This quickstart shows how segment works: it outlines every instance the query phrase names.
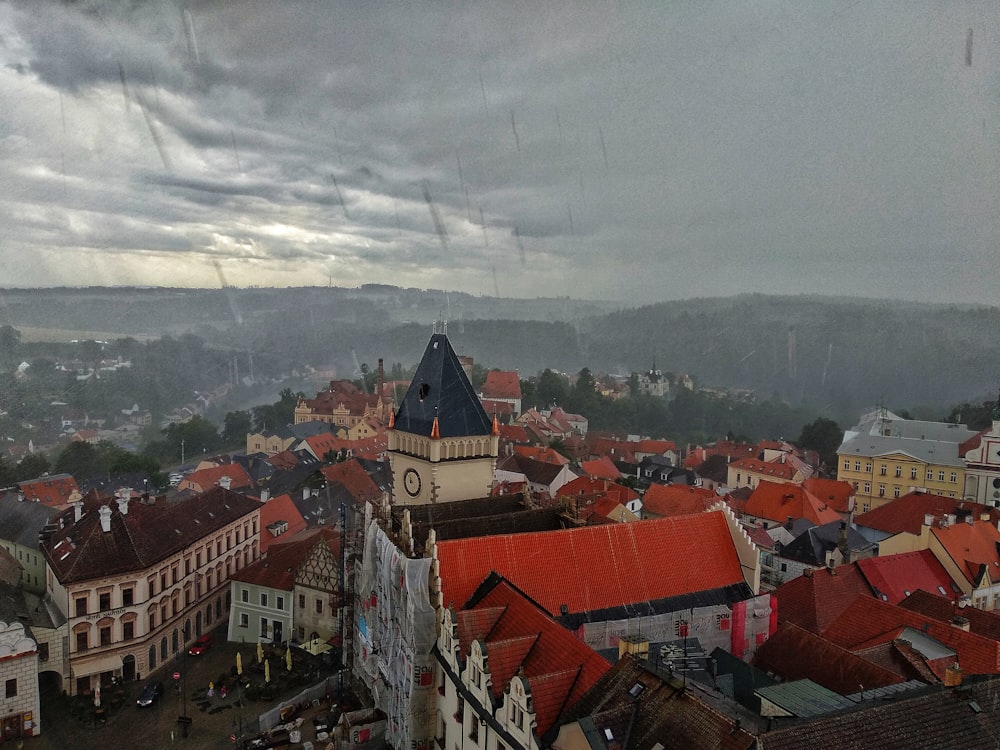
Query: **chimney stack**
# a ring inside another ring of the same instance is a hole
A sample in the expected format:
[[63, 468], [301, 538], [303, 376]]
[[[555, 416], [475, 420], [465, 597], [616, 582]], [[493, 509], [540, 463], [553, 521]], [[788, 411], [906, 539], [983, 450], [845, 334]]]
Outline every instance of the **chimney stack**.
[[957, 661], [951, 666], [945, 669], [944, 685], [947, 687], [957, 687], [961, 685], [963, 677], [962, 670]]
[[968, 618], [958, 615], [951, 618], [950, 623], [955, 628], [962, 630], [966, 632], [970, 632], [970, 622]]
[[112, 511], [110, 507], [106, 505], [102, 505], [98, 510], [101, 527], [104, 532], [110, 532]]
[[225, 475], [220, 477], [218, 482], [219, 486], [226, 490], [229, 490], [231, 486], [231, 477]]
[[119, 513], [124, 516], [128, 514], [128, 507], [131, 494], [131, 491], [127, 489], [123, 489], [116, 492], [116, 497]]
[[261, 503], [265, 503], [269, 501], [270, 497], [268, 489], [262, 489], [260, 495], [260, 499]]

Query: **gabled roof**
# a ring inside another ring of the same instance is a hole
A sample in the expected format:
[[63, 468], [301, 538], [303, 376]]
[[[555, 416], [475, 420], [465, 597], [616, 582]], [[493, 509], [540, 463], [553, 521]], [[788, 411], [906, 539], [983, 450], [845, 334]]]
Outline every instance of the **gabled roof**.
[[961, 605], [925, 590], [915, 590], [898, 604], [901, 608], [944, 622], [951, 622], [954, 617], [961, 617], [968, 621], [971, 633], [1000, 641], [1000, 612], [989, 610], [982, 610], [975, 607]]
[[923, 492], [914, 491], [870, 511], [856, 516], [855, 521], [857, 526], [862, 526], [893, 534], [904, 532], [919, 535], [926, 515], [941, 517], [949, 514], [986, 513], [990, 514], [990, 523], [995, 525], [1000, 518], [1000, 510], [975, 503]]
[[524, 444], [528, 443], [530, 439], [523, 426], [515, 424], [509, 425], [499, 424], [500, 440], [516, 444]]
[[[465, 602], [492, 570], [504, 576], [555, 617], [564, 604], [569, 613], [580, 613], [669, 598], [680, 595], [745, 584], [740, 563], [723, 510], [708, 513], [624, 524], [613, 524], [556, 531], [471, 538], [437, 543], [444, 604]], [[622, 571], [635, 571], [633, 576]]]
[[858, 595], [872, 596], [872, 590], [858, 569], [856, 563], [836, 567], [833, 572], [825, 568], [792, 579], [778, 586], [774, 593], [778, 600], [778, 613], [779, 623], [789, 622], [819, 635], [836, 620]]
[[560, 625], [507, 581], [499, 580], [467, 608], [456, 613], [461, 652], [468, 653], [470, 635], [483, 641], [488, 655], [494, 699], [498, 700], [513, 678], [522, 677], [527, 681], [535, 713], [537, 736], [543, 736], [554, 723], [563, 709], [580, 699], [610, 667], [603, 658], [572, 633]]
[[850, 511], [850, 500], [856, 494], [853, 486], [847, 482], [836, 480], [820, 478], [809, 478], [802, 482], [802, 488], [815, 498], [840, 513], [846, 513]]
[[790, 462], [777, 460], [766, 462], [756, 458], [751, 457], [740, 459], [731, 463], [731, 467], [760, 475], [764, 475], [782, 479], [791, 480], [794, 476], [796, 472], [796, 467]]
[[154, 505], [135, 501], [129, 502], [127, 515], [122, 515], [115, 507], [111, 507], [110, 530], [104, 533], [100, 523], [98, 508], [103, 505], [115, 506], [113, 500], [88, 497], [85, 501], [85, 513], [76, 523], [72, 509], [59, 514], [64, 526], [42, 544], [42, 549], [51, 568], [58, 579], [63, 584], [143, 570], [241, 518], [260, 511], [259, 501], [219, 487], [214, 487], [204, 492], [170, 504], [160, 499]]
[[570, 460], [557, 451], [548, 447], [527, 445], [529, 446], [515, 446], [513, 451], [514, 455], [541, 462], [558, 465], [566, 465], [570, 463]]
[[523, 474], [529, 482], [546, 486], [550, 486], [565, 469], [565, 465], [536, 460], [515, 453], [497, 462], [497, 470]]
[[683, 515], [704, 512], [720, 500], [719, 496], [710, 490], [703, 488], [685, 485], [667, 485], [653, 484], [648, 488], [643, 496], [643, 516], [652, 515], [661, 517]]
[[483, 398], [490, 399], [522, 399], [519, 376], [516, 371], [501, 371], [491, 370], [486, 373], [486, 378], [481, 390]]
[[579, 467], [585, 475], [594, 478], [600, 478], [614, 480], [620, 479], [622, 475], [610, 458], [605, 455], [597, 459], [582, 462]]
[[7, 540], [30, 548], [39, 549], [39, 534], [52, 516], [56, 515], [59, 511], [43, 503], [20, 500], [12, 493], [6, 493], [0, 500], [0, 539]]
[[827, 554], [841, 547], [842, 541], [852, 555], [871, 552], [877, 546], [844, 521], [834, 521], [823, 525], [810, 527], [800, 534], [790, 543], [784, 546], [780, 553], [782, 557], [821, 567], [827, 563]]
[[492, 435], [492, 422], [485, 412], [446, 335], [436, 332], [431, 337], [409, 387], [395, 416], [394, 426], [396, 430], [426, 437], [431, 435], [435, 420], [438, 424], [438, 431], [441, 438]]
[[230, 579], [253, 585], [286, 591], [293, 591], [297, 571], [317, 544], [326, 544], [334, 553], [339, 555], [339, 533], [331, 527], [301, 531], [297, 537], [272, 545], [267, 556], [240, 570], [234, 572]]
[[70, 474], [57, 474], [17, 483], [26, 500], [34, 502], [36, 500], [42, 504], [54, 507], [62, 506], [69, 502], [69, 497], [75, 492], [79, 492], [79, 488], [75, 479]]
[[182, 481], [182, 486], [189, 486], [203, 492], [214, 486], [219, 484], [222, 478], [228, 477], [230, 481], [230, 490], [252, 487], [252, 481], [243, 466], [237, 463], [229, 463], [219, 466], [208, 467], [188, 474]]
[[923, 634], [957, 653], [960, 666], [965, 674], [1000, 674], [1000, 642], [962, 630], [954, 626], [870, 597], [858, 596], [823, 633], [824, 637], [848, 649], [855, 650], [895, 639], [907, 628]]
[[557, 492], [557, 497], [593, 499], [604, 497], [612, 498], [615, 503], [624, 504], [639, 497], [636, 491], [626, 486], [607, 479], [599, 479], [583, 475], [561, 486]]
[[777, 675], [785, 681], [808, 679], [830, 690], [845, 695], [855, 692], [860, 684], [869, 689], [904, 682], [904, 678], [887, 669], [872, 663], [848, 650], [805, 629], [786, 622], [758, 648], [751, 662], [753, 666], [763, 671]]
[[957, 522], [944, 527], [939, 526], [931, 528], [931, 532], [964, 575], [969, 583], [976, 587], [1000, 582], [1000, 530], [994, 524], [973, 518], [973, 523]]
[[643, 453], [663, 455], [670, 451], [676, 451], [676, 442], [669, 440], [645, 438], [635, 442], [633, 447], [634, 453]]
[[359, 502], [377, 502], [382, 493], [362, 465], [356, 460], [352, 459], [332, 465], [323, 467], [320, 471], [329, 483], [335, 483], [343, 486], [354, 499]]
[[[736, 704], [712, 691], [702, 690], [694, 682], [686, 685], [679, 680], [666, 679], [654, 671], [644, 660], [625, 655], [575, 703], [567, 710], [545, 739], [544, 747], [555, 743], [557, 728], [579, 721], [579, 728], [594, 737], [591, 748], [622, 747], [627, 737], [627, 750], [651, 750], [664, 747], [688, 750], [747, 750], [755, 746], [755, 737], [745, 728], [753, 719]], [[637, 699], [631, 693], [637, 683], [643, 688]], [[608, 731], [613, 739], [610, 743], [606, 740]]]
[[746, 513], [756, 517], [784, 523], [790, 517], [794, 519], [804, 518], [816, 525], [820, 525], [841, 520], [840, 515], [824, 502], [811, 496], [799, 486], [791, 484], [783, 484], [761, 480], [748, 499], [745, 508]]
[[856, 561], [857, 565], [877, 597], [892, 604], [899, 604], [913, 592], [924, 591], [930, 593], [933, 597], [950, 601], [961, 594], [943, 566], [929, 549], [880, 557], [874, 557]]
[[[262, 504], [260, 518], [259, 548], [262, 555], [266, 554], [271, 546], [279, 543], [279, 540], [290, 538], [306, 528], [306, 523], [289, 494], [282, 494]], [[287, 528], [281, 535], [276, 537], [270, 530], [272, 525], [285, 522]]]

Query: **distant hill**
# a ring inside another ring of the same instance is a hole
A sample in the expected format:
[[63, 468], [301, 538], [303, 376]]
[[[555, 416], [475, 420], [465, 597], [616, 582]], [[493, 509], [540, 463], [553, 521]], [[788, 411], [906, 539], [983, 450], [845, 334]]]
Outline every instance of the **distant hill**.
[[1000, 380], [1000, 308], [936, 305], [856, 299], [752, 295], [668, 302], [632, 309], [617, 303], [553, 298], [529, 300], [505, 299], [370, 284], [357, 289], [319, 287], [199, 290], [114, 288], [11, 290], [0, 291], [0, 322], [41, 337], [43, 332], [70, 337], [74, 331], [102, 331], [108, 336], [153, 337], [194, 333], [216, 347], [252, 352], [261, 371], [282, 372], [306, 364], [334, 368], [349, 378], [355, 370], [354, 357], [373, 366], [378, 358], [407, 367], [419, 360], [434, 320], [447, 319], [455, 349], [487, 367], [516, 368], [526, 377], [547, 367], [572, 373], [582, 368], [625, 374], [651, 368], [691, 374], [699, 384], [751, 389], [764, 399], [774, 395], [847, 421], [880, 400], [896, 410], [924, 405], [945, 411], [951, 403], [992, 397]]

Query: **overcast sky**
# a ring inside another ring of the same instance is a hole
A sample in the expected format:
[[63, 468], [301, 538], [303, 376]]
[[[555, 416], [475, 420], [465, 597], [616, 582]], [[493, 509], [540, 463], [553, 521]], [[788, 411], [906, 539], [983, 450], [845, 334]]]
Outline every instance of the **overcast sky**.
[[129, 0], [0, 2], [0, 286], [120, 285], [217, 286], [357, 285], [371, 282], [519, 297], [568, 296], [644, 302], [747, 292], [836, 294], [1000, 304], [1000, 12], [995, 0], [976, 2], [735, 2], [286, 2]]

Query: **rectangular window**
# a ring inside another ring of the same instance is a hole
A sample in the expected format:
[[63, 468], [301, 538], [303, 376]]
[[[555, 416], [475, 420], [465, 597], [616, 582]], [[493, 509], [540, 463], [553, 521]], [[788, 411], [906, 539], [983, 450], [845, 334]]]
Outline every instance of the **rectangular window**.
[[938, 481], [943, 482], [944, 482], [945, 478], [945, 472], [942, 470], [938, 472]]
[[162, 572], [160, 576], [160, 586], [161, 590], [166, 590], [168, 586], [168, 581], [166, 572]]
[[111, 644], [111, 626], [105, 626], [100, 628], [99, 633], [101, 646], [107, 646]]
[[5, 697], [8, 698], [17, 697], [17, 682], [16, 678], [6, 680], [5, 689]]
[[76, 647], [77, 651], [83, 651], [87, 650], [89, 644], [88, 641], [88, 631], [81, 631], [76, 634]]
[[511, 702], [511, 722], [519, 729], [523, 729], [524, 717], [524, 713], [521, 707]]
[[156, 627], [156, 612], [153, 610], [151, 610], [148, 615], [149, 623], [149, 631], [152, 632]]
[[933, 479], [933, 470], [931, 469], [927, 469], [926, 472], [926, 480], [928, 481], [932, 481]]
[[887, 467], [885, 464], [881, 464], [880, 467], [880, 475], [882, 476], [886, 476], [887, 472]]
[[83, 616], [87, 614], [87, 597], [80, 597], [75, 600], [75, 608], [77, 616]]
[[249, 617], [247, 613], [240, 613], [240, 619], [239, 626], [243, 628], [248, 628], [249, 624]]
[[469, 738], [474, 742], [478, 742], [479, 736], [479, 720], [477, 715], [472, 714], [470, 721], [470, 725]]
[[268, 622], [267, 618], [260, 618], [260, 638], [267, 638], [268, 628]]
[[260, 604], [263, 608], [268, 606], [268, 595], [265, 593], [260, 593]]
[[879, 484], [878, 489], [878, 493], [879, 497], [884, 497], [886, 488], [884, 484]]
[[99, 593], [99, 611], [105, 611], [111, 609], [111, 596], [110, 592]]
[[869, 474], [872, 470], [872, 463], [870, 462], [866, 462], [865, 465], [865, 472]]
[[871, 490], [871, 482], [866, 481], [865, 483], [864, 481], [864, 488], [863, 490], [865, 494], [870, 494]]
[[315, 602], [315, 610], [317, 614], [322, 614], [323, 610], [323, 603], [322, 599], [317, 598]]
[[304, 609], [306, 605], [305, 595], [301, 594], [298, 597], [298, 606], [300, 609]]
[[957, 481], [957, 473], [955, 472], [951, 472], [949, 481], [952, 483], [956, 483]]
[[134, 638], [134, 622], [130, 620], [122, 623], [123, 635], [123, 640], [129, 641]]
[[244, 604], [249, 602], [249, 593], [247, 589], [243, 588], [241, 591], [241, 600]]
[[191, 572], [191, 560], [190, 558], [186, 558], [184, 562], [185, 564], [185, 575], [189, 575]]
[[134, 603], [134, 590], [132, 587], [122, 588], [122, 602], [123, 606], [132, 606]]
[[917, 478], [917, 468], [915, 467], [911, 467], [910, 470], [910, 478], [914, 480], [918, 479]]
[[454, 719], [460, 724], [464, 722], [464, 699], [460, 696], [458, 699], [457, 709], [454, 715]]
[[844, 460], [843, 469], [846, 471], [850, 470], [850, 461], [847, 459]]
[[895, 476], [895, 477], [900, 478], [902, 474], [902, 467], [897, 465], [894, 472]]
[[276, 610], [284, 610], [284, 596], [276, 596]]
[[894, 486], [893, 489], [893, 496], [896, 498], [900, 497], [901, 489], [899, 486]]
[[196, 553], [196, 568], [201, 568], [202, 564], [202, 556], [200, 551]]
[[38, 650], [39, 660], [43, 662], [47, 661], [49, 657], [49, 643], [38, 643]]

